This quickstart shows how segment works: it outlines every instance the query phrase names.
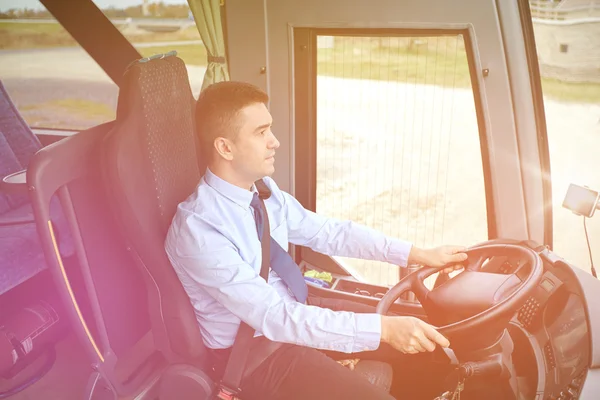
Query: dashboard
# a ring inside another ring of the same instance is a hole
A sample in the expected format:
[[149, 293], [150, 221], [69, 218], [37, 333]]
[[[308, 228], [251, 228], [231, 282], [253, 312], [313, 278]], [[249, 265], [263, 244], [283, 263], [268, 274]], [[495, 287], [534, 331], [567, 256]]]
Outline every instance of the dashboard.
[[[508, 398], [513, 399], [515, 389], [519, 393], [518, 400], [596, 400], [600, 399], [600, 281], [592, 277], [588, 272], [570, 265], [566, 261], [547, 249], [542, 250], [537, 246], [530, 246], [538, 251], [544, 263], [544, 273], [538, 285], [521, 308], [515, 312], [507, 329], [515, 349], [510, 350], [517, 383], [511, 382]], [[379, 299], [378, 293], [386, 293], [386, 288], [371, 285], [353, 280], [337, 278], [331, 288], [311, 286], [311, 290], [325, 297], [349, 296], [353, 300], [375, 305]], [[527, 261], [499, 256], [489, 258], [482, 268], [484, 272], [503, 274], [514, 274], [523, 281], [529, 274]], [[424, 316], [423, 311], [417, 301], [402, 298], [397, 300], [395, 312], [405, 315]], [[473, 399], [490, 398], [490, 382], [485, 381], [471, 392], [474, 397], [464, 396]], [[499, 398], [503, 398], [503, 391], [497, 390]], [[309, 268], [308, 264], [304, 264], [304, 269]]]
[[[590, 331], [584, 295], [577, 278], [569, 266], [563, 262], [554, 263], [544, 259], [544, 274], [538, 286], [527, 301], [516, 314], [512, 322], [511, 334], [515, 343], [515, 354], [522, 354], [514, 358], [516, 369], [531, 381], [537, 382], [530, 389], [527, 397], [546, 400], [570, 400], [579, 398], [590, 363]], [[511, 260], [513, 264], [519, 260]]]

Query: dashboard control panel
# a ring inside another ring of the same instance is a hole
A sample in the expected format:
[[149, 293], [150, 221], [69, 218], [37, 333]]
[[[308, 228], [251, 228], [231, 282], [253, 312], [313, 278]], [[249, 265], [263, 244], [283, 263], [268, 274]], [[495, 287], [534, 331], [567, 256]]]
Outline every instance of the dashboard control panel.
[[517, 319], [518, 318], [521, 323], [527, 328], [531, 328], [533, 322], [538, 314], [540, 306], [540, 302], [536, 298], [532, 296], [526, 302], [523, 307], [519, 310]]
[[580, 287], [566, 264], [545, 256], [552, 253], [547, 250], [542, 255], [545, 264], [544, 273], [537, 287], [532, 293], [530, 297], [518, 311], [515, 319], [521, 327], [531, 335], [531, 343], [539, 349], [540, 357], [537, 368], [543, 368], [541, 386], [538, 386], [538, 393], [544, 393], [543, 400], [574, 400], [579, 398], [588, 368], [590, 355], [589, 330], [585, 306]]
[[551, 296], [559, 290], [564, 283], [550, 271], [546, 271], [543, 276], [538, 287], [518, 312], [517, 318], [529, 332], [536, 329], [541, 325], [542, 313]]

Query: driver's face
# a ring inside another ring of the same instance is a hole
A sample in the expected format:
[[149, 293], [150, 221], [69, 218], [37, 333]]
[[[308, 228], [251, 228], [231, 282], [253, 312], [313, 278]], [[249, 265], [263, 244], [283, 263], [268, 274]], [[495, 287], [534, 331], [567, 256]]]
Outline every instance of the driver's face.
[[240, 128], [236, 137], [232, 144], [232, 165], [237, 174], [244, 177], [247, 181], [254, 181], [262, 178], [266, 176], [271, 176], [274, 172], [274, 158], [276, 149], [281, 145], [271, 130], [272, 118], [266, 106], [262, 103], [254, 103], [242, 109], [238, 115]]

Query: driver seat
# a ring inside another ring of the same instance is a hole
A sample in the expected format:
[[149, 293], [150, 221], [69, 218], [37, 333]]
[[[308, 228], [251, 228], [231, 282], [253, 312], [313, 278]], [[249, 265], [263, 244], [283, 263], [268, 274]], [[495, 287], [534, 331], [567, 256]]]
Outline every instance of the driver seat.
[[[107, 135], [102, 148], [102, 165], [104, 185], [109, 195], [110, 206], [136, 263], [143, 273], [146, 285], [153, 333], [156, 346], [174, 368], [163, 374], [161, 392], [162, 398], [193, 399], [209, 399], [214, 388], [203, 342], [191, 303], [167, 257], [164, 247], [165, 238], [178, 204], [187, 198], [195, 189], [204, 170], [196, 138], [194, 116], [195, 101], [192, 95], [184, 62], [172, 53], [133, 62], [124, 74], [118, 100], [117, 115], [113, 130]], [[391, 384], [391, 368], [387, 363], [365, 361], [358, 364], [356, 368], [372, 381], [389, 391]]]

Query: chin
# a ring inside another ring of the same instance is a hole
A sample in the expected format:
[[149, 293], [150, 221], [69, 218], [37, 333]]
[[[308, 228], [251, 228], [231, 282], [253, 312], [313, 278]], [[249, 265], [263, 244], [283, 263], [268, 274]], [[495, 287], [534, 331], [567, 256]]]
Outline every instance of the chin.
[[265, 172], [264, 176], [268, 176], [271, 177], [275, 171], [275, 168], [273, 167], [269, 168], [268, 168]]

